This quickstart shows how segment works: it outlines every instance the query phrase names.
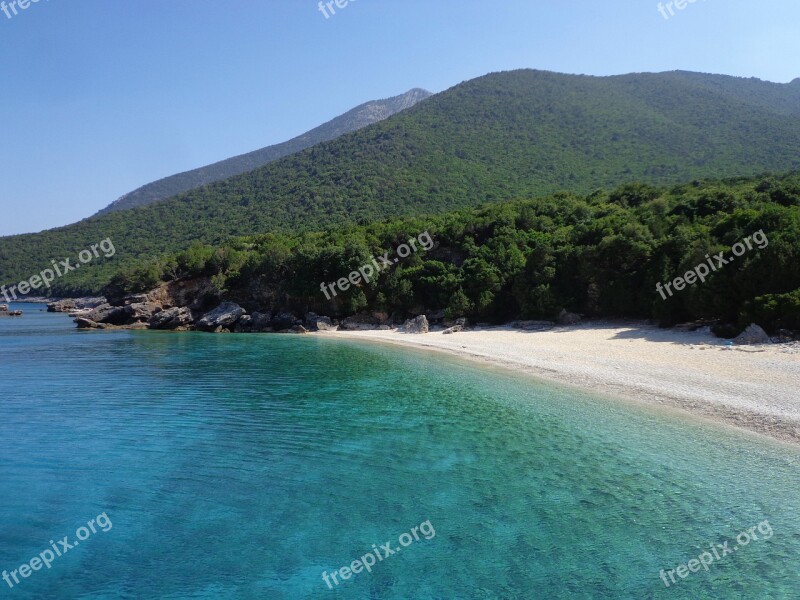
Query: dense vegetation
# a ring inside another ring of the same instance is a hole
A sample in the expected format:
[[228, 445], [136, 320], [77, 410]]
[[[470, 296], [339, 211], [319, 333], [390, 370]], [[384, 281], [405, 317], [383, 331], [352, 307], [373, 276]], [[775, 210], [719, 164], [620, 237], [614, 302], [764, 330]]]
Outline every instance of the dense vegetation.
[[763, 171], [782, 172], [800, 167], [800, 84], [774, 84], [756, 80], [678, 72], [607, 77], [570, 76], [538, 71], [518, 71], [491, 75], [463, 83], [385, 121], [293, 155], [251, 172], [204, 187], [154, 205], [95, 217], [70, 226], [37, 234], [0, 238], [0, 283], [12, 283], [29, 277], [48, 265], [110, 236], [118, 252], [112, 261], [96, 261], [59, 281], [58, 293], [96, 292], [119, 268], [187, 248], [194, 243], [219, 245], [235, 237], [266, 233], [283, 234], [320, 230], [401, 217], [444, 213], [494, 202], [542, 196], [564, 190], [581, 194], [634, 181], [656, 184], [675, 184], [697, 178], [754, 175]]
[[98, 213], [99, 214], [149, 205], [196, 188], [254, 170], [282, 158], [323, 142], [329, 141], [377, 122], [408, 108], [432, 94], [424, 90], [414, 89], [404, 94], [384, 100], [373, 101], [363, 104], [324, 124], [286, 142], [264, 148], [199, 168], [164, 178], [141, 187], [125, 195]]
[[[561, 193], [546, 198], [493, 204], [443, 215], [396, 220], [306, 234], [271, 234], [247, 237], [218, 248], [197, 245], [172, 257], [118, 274], [107, 291], [114, 296], [146, 290], [168, 279], [210, 276], [224, 295], [250, 308], [293, 309], [297, 315], [309, 310], [340, 317], [367, 310], [406, 315], [445, 308], [450, 317], [466, 316], [481, 321], [505, 321], [515, 318], [554, 318], [562, 308], [592, 316], [654, 317], [667, 324], [703, 318], [741, 327], [755, 320], [768, 329], [800, 329], [800, 173], [786, 176], [701, 182], [660, 189], [644, 184], [627, 184], [610, 193], [596, 192], [584, 197]], [[320, 283], [335, 281], [426, 230], [435, 239], [436, 247], [401, 260], [369, 284], [357, 286], [328, 301], [320, 290]], [[730, 256], [732, 245], [762, 229], [768, 242], [712, 273], [705, 283], [693, 285], [664, 301], [656, 291], [656, 283], [672, 281], [721, 250]]]

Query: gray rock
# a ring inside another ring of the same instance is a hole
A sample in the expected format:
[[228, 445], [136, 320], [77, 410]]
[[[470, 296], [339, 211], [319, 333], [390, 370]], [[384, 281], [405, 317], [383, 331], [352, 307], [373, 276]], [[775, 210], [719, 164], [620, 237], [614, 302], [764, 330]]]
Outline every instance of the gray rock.
[[77, 325], [78, 329], [100, 329], [101, 325], [87, 318], [80, 317], [74, 320]]
[[162, 311], [154, 315], [150, 321], [150, 329], [175, 329], [184, 328], [193, 323], [194, 319], [191, 310], [185, 307], [174, 307]]
[[148, 294], [137, 294], [133, 295], [127, 297], [123, 299], [123, 305], [144, 304], [149, 302]]
[[738, 336], [734, 340], [735, 343], [744, 345], [767, 344], [771, 343], [771, 340], [764, 330], [759, 326], [753, 323], [752, 323]]
[[321, 331], [334, 330], [335, 328], [330, 317], [317, 315], [316, 313], [310, 312], [306, 314], [305, 321], [306, 327], [311, 331]]
[[64, 299], [49, 303], [47, 307], [47, 312], [64, 312], [68, 313], [76, 310], [89, 309], [95, 308], [107, 303], [105, 297], [91, 297], [87, 298]]
[[340, 325], [341, 330], [354, 331], [377, 330], [383, 323], [373, 315], [369, 314], [359, 314], [343, 319]]
[[566, 309], [562, 309], [562, 310], [557, 319], [558, 324], [563, 325], [574, 325], [580, 323], [582, 319], [581, 316], [575, 313], [568, 312]]
[[271, 324], [272, 320], [272, 316], [270, 312], [265, 313], [257, 312], [253, 312], [250, 324], [250, 330], [254, 333], [269, 332], [273, 331]]
[[123, 307], [128, 318], [129, 324], [147, 322], [157, 313], [161, 311], [161, 307], [153, 303], [134, 303]]
[[429, 332], [429, 324], [425, 315], [421, 315], [411, 319], [407, 320], [404, 325], [405, 332], [411, 334], [424, 334]]
[[277, 330], [281, 331], [290, 329], [296, 325], [302, 324], [302, 321], [290, 312], [283, 311], [275, 315], [272, 319], [272, 327]]
[[456, 325], [446, 329], [441, 333], [446, 334], [452, 334], [457, 333], [463, 331], [463, 326], [461, 325]]
[[246, 315], [242, 315], [233, 327], [232, 331], [236, 333], [247, 333], [251, 332], [252, 328], [252, 323], [253, 319], [252, 316], [244, 314]]
[[233, 325], [245, 314], [245, 310], [237, 304], [232, 302], [222, 302], [218, 307], [207, 313], [196, 322], [197, 328], [203, 331], [214, 331], [228, 328]]
[[102, 304], [83, 316], [87, 319], [96, 323], [102, 323], [116, 325], [123, 325], [127, 323], [129, 319], [129, 315], [125, 307], [115, 307], [108, 304]]

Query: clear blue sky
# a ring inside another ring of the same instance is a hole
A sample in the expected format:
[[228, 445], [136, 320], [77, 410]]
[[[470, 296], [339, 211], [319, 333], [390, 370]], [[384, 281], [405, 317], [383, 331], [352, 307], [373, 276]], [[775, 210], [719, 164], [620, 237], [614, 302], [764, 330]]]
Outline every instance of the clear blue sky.
[[35, 231], [65, 224], [87, 217], [128, 191], [153, 180], [291, 138], [367, 100], [386, 97], [420, 86], [435, 92], [488, 72], [526, 67], [598, 75], [681, 69], [754, 77], [784, 83], [800, 76], [800, 3], [796, 0], [698, 0], [666, 21], [658, 12], [656, 0], [356, 0], [326, 21], [313, 0], [41, 0], [9, 19], [0, 11], [0, 89], [2, 96], [0, 156], [0, 235]]

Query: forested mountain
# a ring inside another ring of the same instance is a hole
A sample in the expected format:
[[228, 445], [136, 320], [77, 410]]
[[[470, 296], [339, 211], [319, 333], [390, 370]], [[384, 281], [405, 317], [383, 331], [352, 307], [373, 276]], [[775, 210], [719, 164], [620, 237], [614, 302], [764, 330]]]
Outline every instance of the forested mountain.
[[0, 283], [28, 278], [55, 259], [70, 256], [102, 239], [112, 237], [118, 253], [112, 261], [91, 263], [61, 282], [71, 291], [97, 291], [120, 266], [189, 247], [193, 242], [218, 244], [233, 237], [270, 232], [313, 231], [389, 218], [439, 213], [517, 198], [532, 198], [563, 190], [582, 194], [632, 181], [660, 184], [681, 183], [697, 178], [743, 176], [769, 171], [788, 171], [800, 167], [800, 85], [682, 72], [593, 77], [524, 70], [492, 74], [463, 83], [384, 121], [292, 155], [251, 172], [200, 188], [153, 205], [99, 216], [65, 227], [37, 234], [0, 238]]
[[256, 169], [284, 157], [323, 142], [332, 140], [344, 134], [352, 132], [385, 119], [412, 106], [432, 94], [422, 89], [414, 89], [404, 94], [387, 99], [367, 102], [320, 126], [286, 142], [264, 148], [203, 167], [164, 178], [141, 187], [123, 196], [97, 214], [101, 214], [147, 205], [199, 187]]

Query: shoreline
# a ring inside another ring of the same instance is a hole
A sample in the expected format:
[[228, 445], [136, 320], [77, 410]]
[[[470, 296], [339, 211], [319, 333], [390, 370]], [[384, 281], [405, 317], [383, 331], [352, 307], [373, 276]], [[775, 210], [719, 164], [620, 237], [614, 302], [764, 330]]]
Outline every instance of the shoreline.
[[542, 380], [649, 406], [676, 409], [691, 418], [703, 418], [800, 446], [800, 343], [725, 347], [724, 342], [710, 334], [661, 329], [644, 323], [601, 321], [543, 331], [524, 331], [501, 326], [444, 335], [439, 331], [422, 334], [406, 334], [399, 331], [324, 331], [311, 334], [327, 338], [369, 341], [444, 353], [512, 371], [525, 373]]

